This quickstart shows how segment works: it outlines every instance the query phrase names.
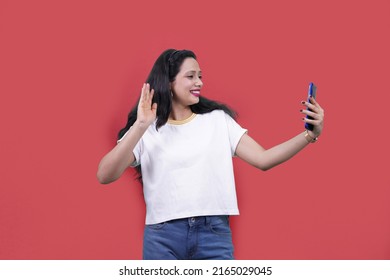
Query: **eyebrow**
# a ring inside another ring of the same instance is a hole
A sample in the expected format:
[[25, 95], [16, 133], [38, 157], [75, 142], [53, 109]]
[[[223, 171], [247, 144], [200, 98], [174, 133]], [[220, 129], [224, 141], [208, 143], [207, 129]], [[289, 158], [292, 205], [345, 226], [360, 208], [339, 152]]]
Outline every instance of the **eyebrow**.
[[[198, 72], [194, 70], [189, 70], [191, 71], [188, 71], [184, 74], [194, 73]], [[202, 71], [199, 71], [199, 74], [202, 74]]]

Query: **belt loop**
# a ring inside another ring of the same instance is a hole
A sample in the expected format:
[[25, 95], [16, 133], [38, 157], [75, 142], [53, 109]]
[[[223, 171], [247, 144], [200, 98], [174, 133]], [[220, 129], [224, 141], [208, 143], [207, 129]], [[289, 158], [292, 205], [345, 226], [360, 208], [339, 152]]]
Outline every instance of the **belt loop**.
[[211, 217], [209, 216], [205, 216], [205, 224], [208, 225], [209, 225], [211, 221]]

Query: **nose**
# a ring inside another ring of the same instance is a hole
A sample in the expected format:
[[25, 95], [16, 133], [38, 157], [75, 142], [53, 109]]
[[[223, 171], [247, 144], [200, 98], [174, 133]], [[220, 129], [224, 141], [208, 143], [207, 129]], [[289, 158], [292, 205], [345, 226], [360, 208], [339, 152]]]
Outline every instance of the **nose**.
[[195, 86], [200, 87], [204, 86], [203, 85], [203, 84], [202, 80], [198, 77], [196, 81]]

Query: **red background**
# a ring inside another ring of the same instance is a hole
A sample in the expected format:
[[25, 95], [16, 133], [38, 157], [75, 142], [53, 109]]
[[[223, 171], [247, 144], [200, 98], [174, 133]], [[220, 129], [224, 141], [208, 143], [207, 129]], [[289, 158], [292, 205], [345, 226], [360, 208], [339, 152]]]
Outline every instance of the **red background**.
[[388, 36], [390, 22], [388, 1], [222, 1], [54, 1], [0, 0], [0, 124], [1, 173], [0, 218], [0, 259], [141, 259], [142, 239], [145, 210], [141, 189], [130, 171], [110, 186], [101, 186], [95, 177], [100, 158], [114, 146], [118, 130], [125, 125], [127, 114], [136, 101], [142, 85], [158, 55], [167, 48], [190, 49], [196, 52], [204, 77], [204, 96], [230, 104], [239, 114], [238, 122], [264, 147], [271, 147], [303, 131], [300, 100], [305, 99], [309, 82], [314, 81], [318, 87], [318, 100], [325, 110], [325, 129], [318, 143], [311, 145], [290, 161], [267, 172], [262, 172], [234, 158], [237, 189], [241, 215], [232, 218], [236, 259], [390, 259], [390, 191], [388, 167], [389, 144], [388, 121], [390, 46]]

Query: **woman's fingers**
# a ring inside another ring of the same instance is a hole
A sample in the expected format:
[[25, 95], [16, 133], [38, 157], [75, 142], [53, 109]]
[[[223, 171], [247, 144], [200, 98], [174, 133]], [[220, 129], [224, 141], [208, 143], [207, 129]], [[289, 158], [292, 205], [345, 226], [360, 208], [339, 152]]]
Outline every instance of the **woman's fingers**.
[[301, 113], [311, 117], [316, 120], [322, 120], [324, 115], [323, 112], [324, 111], [318, 112], [319, 113], [312, 111], [314, 110], [309, 111], [311, 110], [301, 110]]
[[306, 109], [310, 109], [310, 110], [315, 112], [317, 111], [317, 107], [313, 104], [306, 101], [304, 101], [300, 102], [308, 108]]
[[301, 110], [301, 114], [302, 113], [311, 117], [316, 118], [318, 117], [318, 114], [312, 111], [306, 110]]
[[151, 97], [150, 89], [150, 85], [148, 82], [146, 85], [146, 94], [147, 98], [146, 99], [149, 104], [151, 100], [150, 95]]
[[316, 100], [315, 98], [311, 97], [310, 98], [310, 102], [315, 106], [320, 109], [322, 109], [320, 105]]
[[150, 84], [146, 83], [144, 89], [144, 93], [145, 97], [144, 100], [146, 103], [149, 99], [149, 85]]
[[146, 96], [145, 101], [146, 101], [148, 105], [151, 105], [152, 104], [152, 100], [154, 95], [154, 89], [150, 90], [150, 85], [151, 84], [147, 83], [145, 89], [145, 94]]
[[150, 88], [149, 84], [145, 83], [144, 83], [142, 88], [141, 91], [140, 102], [144, 102], [149, 100], [150, 99], [149, 86]]
[[157, 103], [153, 103], [151, 110], [152, 110], [155, 115], [157, 111]]
[[313, 133], [317, 134], [315, 135], [320, 135], [322, 131], [323, 127], [324, 113], [324, 111], [319, 104], [314, 98], [310, 98], [310, 102], [302, 101], [301, 103], [306, 106], [306, 109], [300, 110], [301, 112], [302, 113], [306, 115], [306, 117], [302, 118], [303, 122], [314, 125]]
[[304, 119], [302, 120], [306, 123], [312, 124], [315, 125], [319, 125], [321, 124], [321, 120], [315, 119], [302, 118]]
[[318, 114], [323, 115], [323, 110], [319, 104], [315, 99], [311, 98], [310, 101], [313, 103], [311, 103], [304, 101], [300, 102], [307, 107], [307, 110], [302, 110], [302, 112], [305, 111], [305, 112], [309, 111], [309, 110]]
[[148, 83], [144, 83], [141, 91], [141, 95], [140, 99], [139, 106], [145, 109], [151, 109], [152, 105], [152, 102], [154, 94], [154, 89], [150, 90], [150, 84]]
[[150, 92], [150, 103], [152, 103], [153, 98], [154, 94], [154, 90], [153, 88]]
[[145, 83], [144, 83], [142, 88], [141, 91], [140, 102], [144, 101], [145, 99]]
[[148, 83], [144, 83], [142, 89], [137, 111], [137, 120], [138, 120], [143, 123], [150, 124], [154, 121], [156, 117], [157, 107], [157, 103], [152, 104], [153, 98], [155, 92], [154, 89], [150, 90], [150, 84]]

